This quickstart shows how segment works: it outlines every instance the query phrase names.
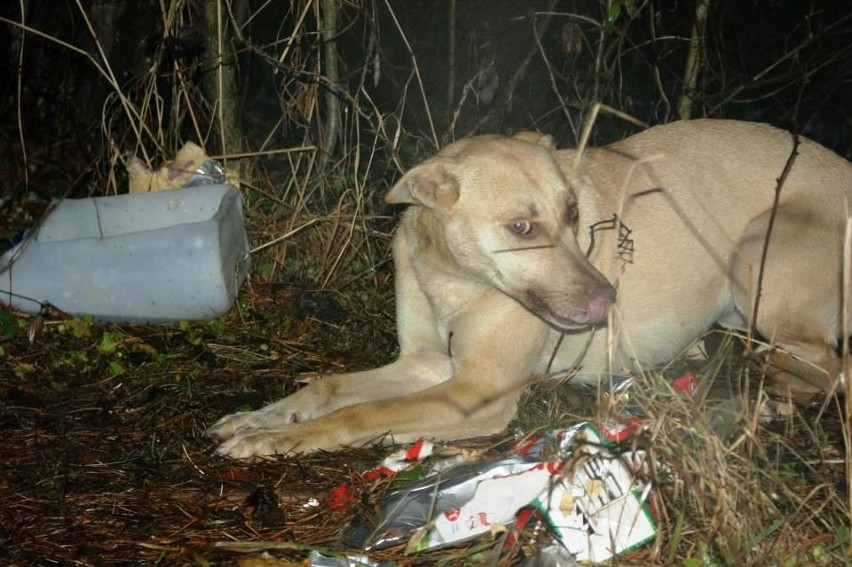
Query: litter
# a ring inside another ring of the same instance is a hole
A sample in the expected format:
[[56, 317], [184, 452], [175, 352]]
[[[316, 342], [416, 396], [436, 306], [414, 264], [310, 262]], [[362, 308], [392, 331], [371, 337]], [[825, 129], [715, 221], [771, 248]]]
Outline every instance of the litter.
[[223, 184], [178, 189], [167, 191], [58, 201], [39, 225], [30, 230], [20, 242], [0, 257], [0, 301], [26, 312], [38, 314], [47, 303], [71, 315], [90, 315], [99, 320], [122, 322], [156, 322], [211, 319], [228, 311], [248, 271], [249, 250], [239, 192], [232, 186]]
[[625, 437], [625, 431], [584, 423], [571, 428], [557, 431], [523, 444], [510, 456], [463, 463], [424, 478], [390, 494], [383, 503], [378, 528], [371, 531], [357, 525], [349, 531], [345, 545], [356, 545], [368, 551], [406, 543], [406, 553], [418, 553], [459, 543], [473, 538], [505, 531], [513, 527], [520, 530], [533, 513], [541, 518], [559, 546], [576, 560], [600, 562], [645, 544], [655, 537], [656, 529], [649, 505], [652, 484], [644, 478], [645, 453], [641, 451], [620, 451], [624, 448], [608, 439]]
[[240, 184], [235, 172], [229, 170], [225, 170], [219, 162], [210, 158], [200, 146], [188, 141], [178, 152], [174, 160], [166, 163], [158, 169], [153, 170], [142, 160], [132, 155], [126, 156], [129, 189], [130, 193], [138, 193], [151, 192], [203, 185], [218, 185], [227, 183], [236, 186]]

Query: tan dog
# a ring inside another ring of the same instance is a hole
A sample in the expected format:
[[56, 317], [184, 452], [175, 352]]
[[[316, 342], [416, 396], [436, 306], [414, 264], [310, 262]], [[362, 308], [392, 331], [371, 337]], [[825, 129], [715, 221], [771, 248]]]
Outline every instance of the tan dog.
[[[218, 453], [239, 458], [358, 445], [390, 434], [392, 441], [407, 442], [422, 436], [448, 440], [495, 433], [504, 429], [516, 412], [518, 398], [531, 377], [573, 369], [581, 382], [666, 362], [716, 322], [744, 329], [753, 311], [760, 261], [775, 189], [793, 147], [791, 134], [764, 125], [718, 120], [697, 120], [660, 126], [607, 147], [586, 150], [578, 161], [575, 150], [553, 151], [549, 137], [529, 133], [510, 138], [484, 136], [461, 140], [405, 174], [386, 196], [389, 203], [409, 203], [394, 242], [400, 359], [376, 370], [324, 378], [281, 401], [257, 411], [226, 416], [209, 430], [221, 442]], [[832, 388], [840, 369], [835, 347], [841, 334], [841, 275], [843, 240], [852, 187], [852, 164], [814, 143], [804, 139], [783, 187], [768, 253], [756, 327], [762, 334], [806, 362], [776, 352], [774, 366], [823, 390]]]

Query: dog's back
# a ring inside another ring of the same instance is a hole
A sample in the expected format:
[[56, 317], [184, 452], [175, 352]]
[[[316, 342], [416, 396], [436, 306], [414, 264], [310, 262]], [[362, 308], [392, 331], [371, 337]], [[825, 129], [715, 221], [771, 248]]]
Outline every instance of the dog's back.
[[[602, 231], [596, 239], [593, 262], [619, 289], [618, 313], [620, 342], [616, 364], [653, 364], [667, 360], [713, 322], [742, 329], [749, 328], [759, 285], [761, 301], [757, 327], [766, 338], [782, 342], [794, 353], [836, 370], [835, 342], [840, 335], [841, 265], [846, 220], [852, 197], [852, 164], [822, 146], [801, 137], [787, 177], [782, 176], [793, 151], [793, 135], [767, 125], [723, 120], [694, 120], [659, 126], [606, 147], [586, 149], [575, 168], [576, 150], [559, 151], [558, 159], [581, 203], [586, 193], [599, 211], [616, 214], [623, 227], [621, 239], [616, 231]], [[762, 282], [757, 281], [776, 189], [780, 185], [780, 198]]]

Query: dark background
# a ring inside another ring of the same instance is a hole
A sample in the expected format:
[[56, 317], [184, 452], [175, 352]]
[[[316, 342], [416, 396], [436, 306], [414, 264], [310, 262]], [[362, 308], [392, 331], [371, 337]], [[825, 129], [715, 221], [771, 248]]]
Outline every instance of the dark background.
[[[469, 134], [533, 128], [554, 134], [560, 144], [575, 144], [592, 104], [598, 101], [649, 125], [676, 119], [695, 8], [695, 1], [457, 0], [454, 29], [451, 25], [451, 0], [338, 1], [334, 40], [339, 58], [339, 80], [330, 86], [322, 63], [324, 8], [306, 1], [237, 0], [223, 4], [226, 35], [234, 21], [241, 21], [240, 37], [226, 36], [236, 93], [233, 110], [239, 124], [239, 150], [250, 151], [322, 142], [324, 97], [331, 86], [341, 104], [344, 144], [335, 146], [332, 162], [356, 144], [377, 148], [384, 159], [403, 158], [395, 167], [377, 171], [378, 177], [393, 177], [399, 168], [449, 140]], [[2, 192], [9, 196], [30, 189], [56, 195], [102, 192], [113, 169], [122, 174], [114, 153], [144, 149], [147, 156], [168, 155], [190, 138], [216, 147], [215, 105], [199, 86], [217, 67], [205, 58], [204, 44], [215, 31], [204, 19], [201, 1], [164, 14], [156, 1], [29, 0], [22, 17], [19, 2], [2, 2], [0, 31], [0, 143], [3, 147]], [[852, 8], [848, 1], [717, 0], [710, 1], [691, 115], [763, 121], [798, 130], [848, 157], [852, 152]], [[595, 125], [594, 143], [611, 141], [641, 128], [604, 111]], [[141, 120], [150, 131], [134, 132], [118, 102], [119, 94], [137, 108], [162, 107], [160, 117], [148, 112]], [[455, 29], [454, 84], [450, 93], [449, 30]], [[92, 63], [104, 66], [99, 44], [117, 81], [112, 86]]]

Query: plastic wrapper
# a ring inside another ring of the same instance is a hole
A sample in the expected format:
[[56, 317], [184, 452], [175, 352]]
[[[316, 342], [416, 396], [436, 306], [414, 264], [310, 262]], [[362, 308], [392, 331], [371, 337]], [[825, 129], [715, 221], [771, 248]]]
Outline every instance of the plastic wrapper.
[[586, 423], [522, 443], [511, 456], [462, 464], [414, 483], [389, 495], [383, 505], [379, 528], [368, 533], [364, 530], [351, 531], [348, 543], [362, 546], [366, 550], [383, 548], [405, 542], [408, 554], [463, 542], [475, 537], [504, 530], [514, 524], [519, 511], [532, 508], [540, 515], [560, 546], [577, 560], [605, 561], [614, 555], [639, 546], [654, 538], [655, 528], [647, 503], [651, 485], [636, 476], [644, 464], [644, 454], [640, 452], [616, 454], [616, 445], [606, 439], [619, 436], [633, 427], [627, 424], [616, 431]]
[[523, 567], [580, 567], [580, 565], [571, 553], [558, 543], [555, 543], [548, 546], [541, 548], [524, 563]]
[[309, 553], [308, 559], [310, 567], [391, 567], [395, 564], [388, 562], [382, 562], [376, 561], [364, 555], [330, 556], [314, 550]]

